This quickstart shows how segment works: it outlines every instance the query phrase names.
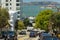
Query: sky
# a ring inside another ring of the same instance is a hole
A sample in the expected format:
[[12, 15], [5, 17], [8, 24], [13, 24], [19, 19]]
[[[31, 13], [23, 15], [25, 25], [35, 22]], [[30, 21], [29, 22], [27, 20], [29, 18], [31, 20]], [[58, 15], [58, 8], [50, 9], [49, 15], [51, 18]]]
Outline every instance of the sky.
[[39, 1], [37, 2], [42, 1], [51, 1], [56, 2], [60, 2], [60, 0], [23, 0], [23, 2], [30, 2]]

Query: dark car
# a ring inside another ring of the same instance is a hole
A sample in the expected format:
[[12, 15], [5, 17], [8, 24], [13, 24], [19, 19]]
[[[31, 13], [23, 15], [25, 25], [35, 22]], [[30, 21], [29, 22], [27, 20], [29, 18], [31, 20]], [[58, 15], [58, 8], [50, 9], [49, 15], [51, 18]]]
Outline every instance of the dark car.
[[41, 33], [40, 37], [42, 37], [42, 39], [47, 38], [45, 37], [49, 37], [53, 36], [49, 33]]
[[7, 39], [10, 40], [17, 40], [17, 36], [16, 32], [12, 31], [8, 31]]
[[38, 35], [37, 32], [38, 31], [31, 31], [29, 36], [32, 37], [36, 37]]
[[22, 35], [26, 35], [26, 31], [22, 31], [18, 34]]
[[6, 31], [2, 31], [2, 38], [6, 38], [5, 39], [7, 38], [7, 32]]
[[49, 33], [41, 33], [39, 39], [37, 40], [58, 40], [58, 38], [56, 37], [51, 37], [53, 36]]
[[48, 32], [39, 32], [38, 34], [39, 38], [41, 35], [45, 35], [48, 36], [45, 34], [48, 34]]

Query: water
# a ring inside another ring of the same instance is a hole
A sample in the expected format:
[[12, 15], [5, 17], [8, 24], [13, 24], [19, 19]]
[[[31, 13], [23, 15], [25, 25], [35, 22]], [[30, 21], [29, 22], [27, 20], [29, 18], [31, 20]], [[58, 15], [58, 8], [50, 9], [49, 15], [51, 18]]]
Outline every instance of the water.
[[[39, 12], [43, 10], [43, 7], [42, 9], [40, 5], [23, 5], [23, 16], [37, 16]], [[54, 10], [55, 12], [55, 9]]]
[[23, 8], [23, 12], [24, 16], [34, 16], [38, 15], [38, 14], [42, 9], [41, 10], [40, 5], [24, 5]]

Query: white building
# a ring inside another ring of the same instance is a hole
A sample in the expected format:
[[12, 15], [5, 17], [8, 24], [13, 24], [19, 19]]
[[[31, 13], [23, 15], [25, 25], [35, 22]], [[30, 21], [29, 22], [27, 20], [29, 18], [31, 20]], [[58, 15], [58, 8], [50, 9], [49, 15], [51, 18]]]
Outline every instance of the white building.
[[35, 17], [28, 17], [30, 23], [33, 23], [35, 19]]
[[10, 18], [9, 23], [11, 27], [12, 32], [14, 29], [14, 27], [16, 20], [20, 20], [22, 12], [22, 6], [23, 0], [0, 0], [0, 6], [3, 8], [7, 8], [9, 10], [9, 14]]
[[19, 11], [9, 11], [9, 14], [10, 18], [9, 23], [11, 27], [10, 29], [13, 31], [14, 29], [16, 20], [20, 20], [20, 15]]
[[[29, 26], [31, 25], [31, 26], [35, 26], [35, 17], [34, 16], [31, 16], [27, 18], [29, 19], [29, 23], [31, 23]], [[32, 25], [31, 25], [32, 24]]]
[[8, 10], [17, 11], [15, 10], [20, 10], [21, 6], [23, 2], [23, 0], [0, 0], [0, 3], [1, 7], [7, 8]]

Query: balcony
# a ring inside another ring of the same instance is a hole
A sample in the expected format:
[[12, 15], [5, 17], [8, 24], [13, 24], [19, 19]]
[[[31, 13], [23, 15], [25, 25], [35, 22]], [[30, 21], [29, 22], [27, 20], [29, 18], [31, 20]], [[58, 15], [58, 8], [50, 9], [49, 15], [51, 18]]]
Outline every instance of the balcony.
[[8, 21], [13, 22], [15, 20], [10, 20]]
[[17, 20], [20, 20], [20, 18], [17, 18]]

